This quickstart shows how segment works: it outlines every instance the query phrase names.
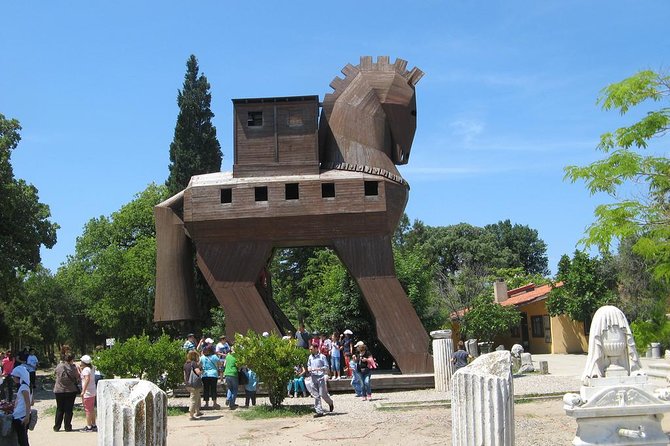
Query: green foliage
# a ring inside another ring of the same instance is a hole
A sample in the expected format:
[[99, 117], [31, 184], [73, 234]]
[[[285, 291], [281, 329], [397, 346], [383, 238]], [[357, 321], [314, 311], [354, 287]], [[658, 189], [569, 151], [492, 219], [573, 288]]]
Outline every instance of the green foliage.
[[496, 242], [496, 246], [504, 260], [508, 268], [513, 267], [520, 268], [528, 274], [533, 275], [546, 275], [549, 273], [548, 266], [548, 259], [546, 253], [547, 246], [545, 242], [539, 238], [538, 231], [527, 226], [516, 224], [512, 225], [509, 219], [491, 225], [487, 225], [483, 228], [489, 233], [492, 234]]
[[56, 242], [56, 232], [58, 225], [50, 221], [50, 210], [48, 205], [39, 202], [38, 189], [21, 179], [15, 179], [11, 163], [11, 152], [19, 146], [21, 127], [16, 119], [8, 119], [0, 112], [0, 254], [0, 302], [6, 303], [14, 298], [19, 286], [20, 274], [35, 269], [40, 261], [40, 246], [51, 248]]
[[463, 317], [463, 322], [462, 331], [469, 337], [478, 339], [483, 342], [491, 342], [496, 336], [509, 331], [510, 327], [518, 325], [521, 319], [521, 314], [514, 306], [503, 306], [495, 302], [490, 294], [483, 294], [474, 299], [471, 306]]
[[614, 278], [616, 274], [612, 271], [613, 263], [609, 258], [600, 259], [594, 258], [581, 251], [576, 251], [572, 260], [564, 255], [559, 262], [559, 270], [555, 280], [564, 282], [563, 286], [556, 288], [551, 291], [546, 303], [549, 314], [553, 316], [568, 315], [572, 320], [583, 321], [592, 316], [600, 306], [616, 303], [617, 297], [615, 292], [616, 284]]
[[99, 352], [94, 359], [94, 364], [106, 377], [133, 378], [139, 378], [151, 381], [164, 390], [172, 388], [184, 382], [183, 367], [185, 360], [185, 354], [180, 340], [172, 340], [167, 334], [163, 334], [154, 341], [151, 341], [148, 335], [132, 337], [123, 342], [118, 342], [110, 348]]
[[494, 280], [501, 279], [506, 283], [508, 290], [517, 288], [533, 283], [537, 286], [544, 285], [550, 283], [549, 279], [539, 274], [528, 274], [521, 266], [516, 268], [501, 268], [494, 271], [490, 278], [493, 283]]
[[[670, 204], [668, 200], [670, 189], [670, 162], [666, 156], [642, 155], [640, 151], [648, 147], [649, 141], [656, 137], [664, 136], [670, 127], [670, 108], [663, 107], [657, 110], [647, 112], [646, 116], [634, 123], [603, 134], [597, 149], [607, 154], [605, 158], [584, 166], [567, 166], [565, 178], [573, 182], [583, 180], [591, 194], [605, 193], [615, 201], [597, 206], [595, 210], [595, 221], [588, 229], [582, 242], [587, 246], [595, 245], [607, 252], [613, 240], [622, 240], [633, 237], [637, 240], [632, 249], [653, 263], [655, 276], [670, 281]], [[603, 89], [598, 101], [604, 110], [617, 109], [623, 116], [634, 106], [667, 100], [670, 95], [670, 76], [646, 70]]]
[[307, 363], [308, 350], [296, 346], [295, 340], [284, 340], [274, 334], [266, 337], [250, 331], [246, 335], [236, 334], [234, 347], [238, 366], [246, 365], [256, 373], [259, 380], [267, 386], [270, 402], [273, 408], [281, 407], [283, 401], [286, 396], [286, 385], [293, 376], [295, 365]]
[[225, 334], [225, 315], [224, 311], [222, 307], [214, 307], [210, 309], [210, 314], [212, 323], [211, 327], [203, 328], [203, 336], [212, 338], [213, 339], [219, 339], [220, 336]]
[[265, 405], [260, 405], [249, 408], [249, 410], [239, 411], [235, 414], [240, 418], [246, 420], [270, 419], [277, 418], [284, 418], [301, 417], [308, 414], [313, 413], [313, 407], [308, 405], [290, 405], [277, 408]]
[[103, 216], [90, 220], [86, 225], [83, 233], [77, 240], [75, 253], [57, 273], [57, 280], [72, 299], [81, 306], [86, 317], [94, 323], [98, 332], [108, 337], [125, 338], [142, 332], [156, 333], [153, 321], [153, 309], [155, 282], [155, 258], [156, 252], [153, 207], [166, 198], [166, 187], [151, 184], [132, 201], [108, 217]]
[[210, 108], [211, 100], [210, 85], [204, 75], [199, 75], [199, 69], [196, 57], [192, 54], [187, 61], [187, 69], [184, 80], [183, 89], [178, 92], [177, 102], [179, 106], [179, 112], [172, 142], [170, 146], [170, 159], [169, 174], [166, 184], [169, 191], [169, 195], [173, 195], [186, 188], [192, 175], [220, 172], [222, 157], [220, 145], [216, 136], [216, 128], [212, 123], [213, 113]]

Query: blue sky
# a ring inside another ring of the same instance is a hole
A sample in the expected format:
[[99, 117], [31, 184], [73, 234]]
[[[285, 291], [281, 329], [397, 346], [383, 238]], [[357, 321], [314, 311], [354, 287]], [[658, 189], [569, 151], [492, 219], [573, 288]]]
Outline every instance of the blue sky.
[[232, 170], [232, 98], [328, 94], [330, 82], [347, 63], [357, 64], [361, 55], [400, 57], [427, 73], [417, 86], [418, 128], [409, 164], [400, 170], [411, 186], [408, 216], [434, 226], [465, 222], [480, 226], [506, 219], [535, 228], [547, 244], [552, 274], [562, 253], [572, 253], [603, 197], [591, 197], [582, 185], [563, 182], [563, 166], [588, 163], [601, 156], [594, 150], [600, 134], [630, 122], [635, 118], [602, 111], [595, 105], [599, 90], [642, 69], [668, 69], [670, 40], [666, 22], [670, 16], [669, 1], [453, 1], [227, 2], [218, 1], [184, 2], [6, 2], [0, 32], [0, 113], [21, 121], [23, 139], [12, 158], [15, 175], [35, 185], [60, 228], [56, 247], [42, 251], [43, 264], [54, 271], [74, 251], [75, 241], [88, 219], [112, 213], [152, 182], [164, 183], [177, 113], [176, 94], [182, 85], [187, 57], [194, 53], [211, 85], [213, 118], [224, 155], [223, 170]]

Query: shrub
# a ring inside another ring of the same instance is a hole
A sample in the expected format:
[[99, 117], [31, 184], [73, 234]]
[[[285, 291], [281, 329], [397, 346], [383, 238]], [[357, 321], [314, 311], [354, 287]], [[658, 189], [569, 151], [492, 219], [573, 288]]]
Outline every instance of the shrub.
[[295, 365], [305, 363], [308, 355], [308, 351], [296, 345], [295, 339], [284, 340], [274, 334], [264, 337], [250, 330], [246, 335], [236, 334], [235, 341], [235, 352], [239, 366], [245, 365], [256, 372], [259, 380], [267, 386], [270, 402], [273, 408], [280, 408], [286, 395], [286, 385], [293, 377]]
[[138, 378], [151, 381], [164, 390], [169, 389], [183, 382], [183, 365], [185, 361], [185, 355], [180, 341], [172, 339], [164, 333], [155, 342], [151, 342], [148, 335], [130, 338], [123, 342], [117, 343], [109, 349], [99, 352], [95, 359], [95, 365], [103, 374], [109, 377], [115, 376], [122, 378]]

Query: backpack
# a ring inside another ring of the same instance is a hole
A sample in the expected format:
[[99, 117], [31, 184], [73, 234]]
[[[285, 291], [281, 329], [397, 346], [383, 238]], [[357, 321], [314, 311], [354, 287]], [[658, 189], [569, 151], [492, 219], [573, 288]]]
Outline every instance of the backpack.
[[195, 389], [200, 388], [202, 388], [203, 384], [202, 381], [202, 377], [195, 372], [195, 365], [192, 364], [191, 370], [189, 376], [188, 382], [186, 384], [187, 387], [190, 387]]

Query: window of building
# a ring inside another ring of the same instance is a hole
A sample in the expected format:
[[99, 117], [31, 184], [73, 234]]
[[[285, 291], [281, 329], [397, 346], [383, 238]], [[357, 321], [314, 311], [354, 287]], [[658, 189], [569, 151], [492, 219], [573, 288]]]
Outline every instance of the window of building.
[[299, 198], [299, 184], [297, 183], [287, 183], [289, 184], [285, 184], [285, 199], [288, 200], [298, 200]]
[[229, 203], [233, 202], [232, 201], [232, 189], [230, 188], [224, 188], [220, 190], [221, 194], [220, 199], [222, 204]]
[[377, 196], [378, 194], [378, 186], [379, 182], [377, 181], [366, 181], [365, 180], [364, 185], [365, 196]]
[[262, 111], [252, 111], [248, 113], [247, 126], [250, 127], [259, 127], [263, 126], [263, 115]]
[[543, 338], [545, 334], [544, 331], [544, 325], [543, 316], [531, 316], [532, 336], [532, 337], [536, 337]]
[[333, 183], [323, 183], [321, 184], [322, 194], [322, 198], [334, 198], [335, 196], [335, 184]]
[[255, 187], [255, 201], [258, 202], [264, 201], [268, 201], [268, 190], [267, 186], [261, 186], [259, 187]]

